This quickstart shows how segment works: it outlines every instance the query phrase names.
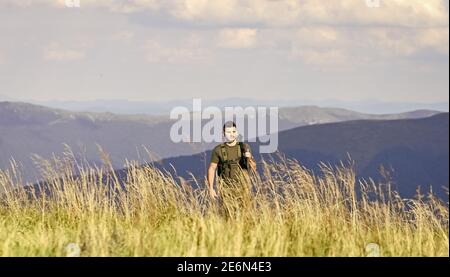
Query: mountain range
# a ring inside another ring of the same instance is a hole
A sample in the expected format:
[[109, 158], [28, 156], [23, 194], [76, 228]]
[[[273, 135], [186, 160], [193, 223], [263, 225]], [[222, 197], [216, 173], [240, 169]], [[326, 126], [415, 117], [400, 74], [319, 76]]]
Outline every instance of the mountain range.
[[[75, 112], [26, 103], [18, 102], [0, 102], [0, 169], [7, 169], [12, 158], [22, 165], [25, 180], [32, 181], [39, 179], [39, 173], [31, 157], [34, 153], [46, 159], [51, 158], [53, 154], [59, 155], [65, 151], [65, 145], [70, 146], [79, 159], [85, 158], [92, 163], [101, 163], [101, 157], [97, 144], [101, 146], [109, 155], [114, 169], [122, 169], [126, 160], [135, 160], [141, 163], [158, 160], [187, 159], [193, 155], [212, 149], [215, 143], [173, 143], [168, 136], [174, 121], [163, 115], [157, 116], [144, 114], [124, 115], [109, 113]], [[343, 109], [318, 107], [312, 106], [279, 108], [279, 121], [280, 143], [280, 149], [284, 150], [293, 141], [301, 141], [303, 134], [298, 135], [293, 133], [286, 138], [282, 138], [284, 133], [305, 126], [313, 127], [325, 126], [329, 123], [343, 123], [353, 120], [365, 120], [364, 124], [378, 121], [389, 122], [393, 120], [423, 118], [438, 114], [438, 111], [421, 110], [404, 113], [383, 115], [373, 114], [365, 114]], [[314, 151], [308, 146], [304, 146], [304, 150]], [[297, 151], [299, 147], [287, 150]], [[181, 172], [185, 165], [180, 165]], [[315, 141], [321, 141], [315, 138], [311, 139]]]
[[[204, 105], [222, 108], [229, 106], [265, 106], [290, 107], [309, 106], [332, 107], [338, 107], [363, 113], [380, 114], [384, 114], [389, 113], [393, 114], [415, 110], [435, 110], [445, 112], [449, 112], [449, 105], [448, 101], [425, 103], [420, 103], [404, 101], [390, 102], [376, 99], [356, 100], [351, 101], [334, 99], [311, 100], [305, 99], [286, 99], [282, 98], [264, 99], [257, 99], [242, 97], [227, 97], [218, 99], [201, 99]], [[76, 101], [70, 100], [18, 100], [8, 96], [0, 95], [0, 101], [6, 101], [25, 102], [60, 109], [82, 112], [109, 112], [117, 114], [134, 114], [139, 113], [157, 115], [167, 115], [174, 107], [179, 106], [187, 107], [192, 106], [192, 99], [186, 99], [150, 101], [136, 101], [124, 99], [104, 99]]]

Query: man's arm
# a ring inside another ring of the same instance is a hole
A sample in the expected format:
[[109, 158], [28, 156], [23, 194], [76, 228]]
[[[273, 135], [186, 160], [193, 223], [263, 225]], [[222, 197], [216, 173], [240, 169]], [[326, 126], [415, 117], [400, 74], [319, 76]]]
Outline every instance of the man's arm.
[[247, 159], [248, 166], [249, 168], [247, 169], [254, 171], [255, 173], [257, 169], [256, 162], [253, 157], [251, 153], [251, 149], [249, 145], [248, 144], [244, 144], [244, 148], [245, 150], [244, 155]]
[[217, 168], [217, 163], [215, 163], [211, 162], [208, 169], [207, 180], [208, 178], [208, 190], [210, 194], [210, 195], [213, 199], [217, 197], [217, 195], [215, 191], [214, 190], [214, 182], [215, 172]]

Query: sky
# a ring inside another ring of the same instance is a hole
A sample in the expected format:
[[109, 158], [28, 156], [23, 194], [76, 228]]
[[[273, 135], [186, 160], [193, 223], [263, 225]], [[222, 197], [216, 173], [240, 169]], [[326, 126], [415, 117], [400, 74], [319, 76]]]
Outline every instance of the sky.
[[135, 101], [164, 101], [197, 97], [211, 99], [238, 97], [261, 99], [292, 99], [356, 101], [370, 99], [381, 101], [407, 101], [425, 103], [449, 101], [449, 6], [447, 0], [218, 0], [158, 0], [100, 1], [80, 0], [79, 8], [76, 0], [0, 0], [0, 97], [24, 100], [30, 99], [38, 101], [63, 100], [127, 99]]

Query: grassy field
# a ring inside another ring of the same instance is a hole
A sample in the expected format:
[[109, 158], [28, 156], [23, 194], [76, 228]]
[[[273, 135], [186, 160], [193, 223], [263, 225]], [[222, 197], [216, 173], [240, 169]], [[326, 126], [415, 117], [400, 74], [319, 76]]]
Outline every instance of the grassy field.
[[[375, 184], [371, 181], [356, 181], [352, 163], [332, 168], [322, 164], [322, 172], [315, 174], [291, 160], [265, 162], [261, 165], [265, 172], [259, 176], [252, 176], [253, 186], [241, 185], [220, 190], [221, 201], [212, 201], [204, 187], [204, 181], [199, 179], [199, 189], [193, 189], [181, 179], [158, 170], [151, 166], [139, 167], [130, 163], [125, 189], [114, 174], [110, 174], [108, 163], [103, 167], [95, 167], [84, 164], [78, 164], [69, 155], [50, 161], [39, 160], [39, 164], [43, 177], [49, 180], [46, 193], [38, 193], [31, 187], [24, 189], [16, 165], [0, 173], [0, 191], [3, 191], [0, 204], [0, 256], [57, 256], [78, 255], [66, 247], [73, 242], [79, 248], [81, 256], [363, 256], [370, 255], [393, 256], [449, 256], [448, 205], [428, 194], [419, 196], [415, 199], [401, 199], [396, 192], [390, 191], [389, 184]], [[78, 178], [73, 177], [75, 168]]]

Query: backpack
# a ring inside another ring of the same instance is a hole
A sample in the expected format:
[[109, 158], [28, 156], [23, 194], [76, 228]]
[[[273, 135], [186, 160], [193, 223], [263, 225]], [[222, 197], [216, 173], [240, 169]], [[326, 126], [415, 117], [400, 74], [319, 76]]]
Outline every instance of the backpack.
[[245, 147], [244, 143], [240, 142], [237, 143], [239, 144], [238, 151], [238, 158], [237, 158], [233, 160], [228, 159], [228, 153], [227, 153], [225, 144], [220, 144], [222, 159], [218, 166], [218, 176], [223, 177], [232, 178], [233, 176], [233, 172], [235, 172], [241, 169], [248, 170], [248, 163], [246, 158], [241, 154], [245, 152]]

